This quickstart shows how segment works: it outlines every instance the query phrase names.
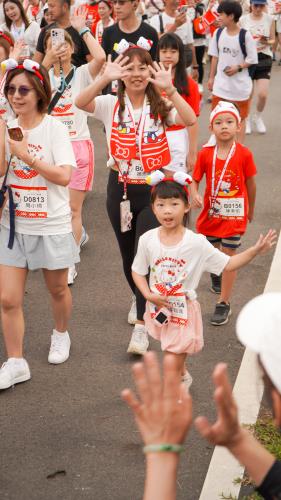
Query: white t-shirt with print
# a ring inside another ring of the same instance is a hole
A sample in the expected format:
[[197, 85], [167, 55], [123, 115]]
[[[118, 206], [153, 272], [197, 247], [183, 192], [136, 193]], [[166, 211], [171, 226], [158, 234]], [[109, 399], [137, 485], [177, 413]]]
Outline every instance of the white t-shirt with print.
[[[10, 185], [13, 191], [13, 198], [16, 205], [16, 232], [23, 234], [36, 235], [43, 235], [66, 234], [72, 232], [71, 219], [71, 212], [69, 202], [69, 191], [67, 187], [57, 185], [47, 180], [37, 173], [33, 168], [26, 165], [16, 157], [12, 157], [6, 185]], [[38, 126], [28, 131], [28, 149], [31, 155], [35, 156], [45, 161], [49, 164], [58, 166], [69, 165], [76, 168], [75, 157], [66, 127], [51, 116], [46, 115]], [[1, 224], [9, 229], [9, 212], [8, 203], [4, 207]], [[8, 122], [8, 127], [18, 127], [18, 119]], [[8, 151], [8, 145], [6, 140], [6, 151]]]
[[[185, 23], [178, 27], [174, 33], [178, 35], [181, 39], [184, 44], [193, 44], [193, 34], [192, 25], [190, 20], [187, 15]], [[175, 23], [175, 18], [170, 16], [163, 12], [162, 15], [164, 32], [167, 25], [171, 25]], [[150, 25], [155, 28], [158, 33], [160, 33], [160, 22], [159, 15], [154, 15], [149, 21]]]
[[[86, 64], [74, 69], [74, 75], [71, 81], [51, 112], [51, 115], [60, 120], [68, 128], [70, 139], [76, 141], [81, 140], [90, 139], [90, 133], [87, 122], [88, 114], [76, 107], [74, 103], [76, 97], [81, 91], [93, 82], [93, 80], [89, 71], [88, 64]], [[55, 77], [53, 69], [50, 69], [49, 73], [52, 91], [52, 97], [53, 97], [60, 84], [60, 77]]]
[[155, 285], [158, 283], [165, 284], [167, 290], [174, 286], [181, 284], [180, 292], [186, 293], [191, 290], [196, 290], [202, 275], [205, 271], [220, 275], [228, 262], [230, 257], [217, 249], [207, 241], [206, 237], [200, 234], [197, 234], [187, 228], [181, 241], [176, 246], [164, 246], [159, 239], [159, 228], [148, 231], [140, 237], [138, 245], [137, 253], [132, 265], [132, 270], [138, 274], [145, 276], [150, 272], [149, 281], [150, 289], [154, 292], [159, 294], [159, 290]]
[[10, 30], [7, 27], [5, 23], [0, 26], [0, 30], [3, 31], [9, 31], [13, 36], [15, 40], [16, 41], [22, 39], [23, 39], [25, 43], [29, 48], [29, 53], [30, 51], [29, 58], [31, 55], [32, 57], [35, 52], [37, 44], [37, 41], [41, 30], [39, 25], [36, 21], [32, 21], [26, 29], [24, 29], [24, 25], [22, 25], [22, 29], [17, 36], [17, 31], [13, 31], [13, 27], [12, 25]]
[[249, 30], [252, 36], [255, 41], [258, 52], [261, 52], [272, 57], [272, 52], [270, 46], [262, 44], [259, 40], [262, 35], [270, 38], [270, 33], [273, 20], [274, 21], [273, 17], [269, 14], [263, 12], [261, 19], [253, 19], [251, 13], [241, 17], [239, 23], [242, 28]]
[[[96, 119], [100, 120], [104, 123], [109, 151], [110, 151], [110, 142], [114, 110], [117, 100], [117, 96], [108, 94], [95, 97], [95, 110], [93, 115]], [[144, 171], [140, 161], [138, 160], [133, 160], [133, 168], [129, 169], [129, 178], [133, 179], [144, 180], [148, 173]], [[167, 118], [167, 125], [174, 125], [177, 112], [174, 107], [170, 112]], [[134, 117], [135, 124], [139, 122], [141, 115], [142, 109], [135, 109], [133, 119]], [[128, 170], [126, 166], [127, 162], [122, 161], [122, 168], [126, 173]], [[137, 145], [139, 140], [138, 134], [137, 132], [136, 139]], [[112, 159], [112, 166], [115, 162], [112, 158], [108, 163], [111, 163]]]
[[228, 34], [226, 29], [223, 29], [220, 36], [218, 44], [217, 43], [216, 31], [211, 39], [208, 53], [212, 56], [218, 57], [217, 73], [216, 74], [213, 87], [213, 95], [224, 98], [224, 99], [241, 101], [249, 99], [252, 89], [252, 81], [246, 68], [241, 71], [231, 76], [227, 76], [224, 72], [224, 70], [227, 66], [240, 65], [246, 62], [250, 64], [255, 64], [258, 62], [256, 45], [249, 31], [246, 34], [245, 41], [247, 57], [245, 59], [240, 47], [239, 38], [239, 34], [232, 36]]

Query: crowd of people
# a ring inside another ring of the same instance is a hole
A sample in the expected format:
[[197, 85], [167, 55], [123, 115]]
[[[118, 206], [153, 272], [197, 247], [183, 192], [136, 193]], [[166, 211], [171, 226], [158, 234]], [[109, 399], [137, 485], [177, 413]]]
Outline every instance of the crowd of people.
[[[23, 302], [28, 271], [41, 269], [51, 298], [54, 326], [48, 358], [50, 364], [61, 364], [69, 359], [71, 343], [68, 327], [72, 305], [70, 285], [74, 285], [81, 248], [90, 240], [82, 221], [85, 196], [93, 189], [95, 137], [90, 134], [87, 117], [92, 116], [103, 123], [107, 147], [104, 163], [109, 169], [106, 204], [108, 216], [118, 243], [125, 277], [133, 296], [127, 319], [133, 329], [127, 352], [144, 356], [144, 363], [135, 366], [134, 374], [141, 402], [127, 389], [122, 397], [133, 410], [144, 440], [148, 466], [144, 500], [175, 498], [176, 474], [179, 453], [192, 420], [190, 391], [192, 376], [187, 366], [188, 357], [200, 351], [204, 346], [202, 317], [196, 291], [203, 272], [210, 273], [210, 289], [218, 298], [211, 320], [212, 325], [221, 327], [228, 322], [231, 314], [230, 300], [237, 270], [274, 247], [277, 237], [275, 229], [269, 229], [251, 248], [238, 252], [247, 224], [254, 219], [257, 171], [253, 155], [244, 143], [254, 124], [259, 134], [267, 133], [263, 113], [269, 93], [272, 61], [278, 59], [278, 43], [281, 37], [281, 3], [264, 0], [207, 2], [199, 0], [102, 0], [88, 4], [80, 0], [73, 4], [68, 0], [5, 0], [0, 5], [0, 160], [1, 187], [0, 283], [5, 283], [0, 292], [1, 319], [7, 359], [0, 369], [0, 390], [31, 379], [30, 368], [23, 351], [24, 327]], [[214, 370], [215, 394], [219, 416], [218, 422], [212, 426], [203, 418], [197, 419], [196, 427], [211, 443], [224, 445], [243, 463], [266, 499], [281, 498], [280, 464], [240, 428], [225, 365], [220, 364]], [[242, 342], [257, 351], [272, 398], [276, 422], [280, 426], [281, 377], [280, 340], [276, 323], [272, 323], [269, 352], [265, 337], [267, 322], [262, 316], [259, 339], [255, 341], [248, 320], [265, 296], [242, 311], [237, 333]], [[211, 101], [209, 141], [198, 151], [200, 107]], [[150, 336], [158, 340], [164, 353], [164, 382], [160, 375], [156, 358], [148, 350]], [[197, 215], [196, 232], [188, 228], [190, 209]], [[280, 307], [280, 297], [272, 296], [273, 317]], [[166, 480], [159, 484], [156, 477], [162, 469]], [[200, 192], [200, 182], [205, 179], [204, 196]]]

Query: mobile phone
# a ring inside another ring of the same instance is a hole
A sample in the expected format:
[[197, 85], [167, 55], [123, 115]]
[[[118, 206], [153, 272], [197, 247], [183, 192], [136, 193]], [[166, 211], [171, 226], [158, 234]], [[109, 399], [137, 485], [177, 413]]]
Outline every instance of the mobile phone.
[[165, 307], [161, 307], [157, 312], [153, 320], [156, 325], [162, 327], [160, 326], [166, 325], [168, 324], [171, 316], [171, 313], [169, 309]]
[[132, 228], [132, 219], [133, 215], [130, 208], [130, 200], [125, 200], [120, 203], [120, 220], [121, 232], [123, 233], [131, 230]]
[[64, 44], [65, 42], [65, 38], [64, 29], [58, 28], [53, 28], [55, 29], [51, 29], [51, 37], [52, 47], [55, 48], [60, 46]]
[[9, 128], [7, 129], [9, 136], [12, 140], [19, 141], [21, 141], [23, 138], [23, 133], [21, 128], [20, 127], [16, 127], [14, 128]]
[[186, 5], [184, 5], [179, 8], [179, 13], [182, 14], [187, 12], [188, 6]]

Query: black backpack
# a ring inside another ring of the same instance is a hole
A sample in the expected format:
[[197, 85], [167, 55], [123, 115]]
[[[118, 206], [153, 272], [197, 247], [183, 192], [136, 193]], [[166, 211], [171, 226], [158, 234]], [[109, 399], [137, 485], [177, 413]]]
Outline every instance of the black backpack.
[[[239, 34], [239, 42], [241, 50], [245, 59], [246, 59], [247, 55], [246, 44], [246, 40], [245, 42], [247, 30], [243, 28], [241, 28]], [[218, 42], [224, 28], [218, 28], [216, 32], [216, 38], [218, 50], [219, 52], [219, 46]], [[255, 71], [257, 64], [253, 64], [248, 67], [249, 77], [250, 75], [251, 79]]]

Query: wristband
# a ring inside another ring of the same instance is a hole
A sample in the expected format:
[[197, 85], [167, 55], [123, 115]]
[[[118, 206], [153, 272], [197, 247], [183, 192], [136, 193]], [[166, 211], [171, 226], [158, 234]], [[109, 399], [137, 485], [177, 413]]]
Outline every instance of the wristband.
[[82, 37], [84, 34], [89, 32], [89, 33], [91, 32], [89, 28], [87, 27], [82, 28], [79, 32], [79, 35]]
[[143, 451], [146, 455], [146, 453], [161, 452], [167, 452], [182, 453], [184, 450], [184, 446], [179, 444], [172, 444], [165, 443], [161, 444], [155, 444], [147, 445], [143, 447]]
[[172, 91], [168, 94], [166, 91], [166, 94], [168, 98], [172, 97], [174, 94], [175, 92], [176, 94], [177, 90], [175, 87], [172, 87]]

